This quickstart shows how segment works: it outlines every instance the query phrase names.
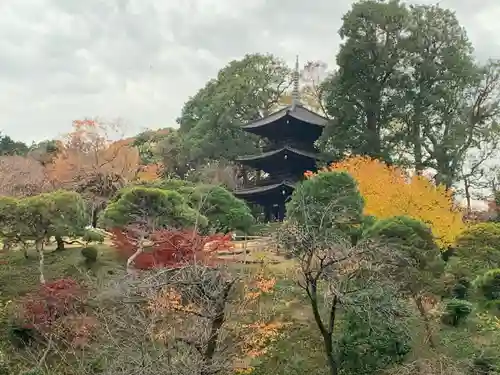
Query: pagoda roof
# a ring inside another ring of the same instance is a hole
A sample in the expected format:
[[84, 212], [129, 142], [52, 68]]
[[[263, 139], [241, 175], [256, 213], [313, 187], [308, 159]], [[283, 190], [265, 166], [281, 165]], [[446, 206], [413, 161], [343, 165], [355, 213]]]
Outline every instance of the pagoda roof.
[[280, 171], [293, 169], [308, 170], [315, 169], [316, 161], [320, 158], [320, 154], [318, 153], [300, 150], [289, 146], [286, 146], [279, 149], [266, 152], [260, 154], [240, 157], [236, 159], [236, 161], [256, 169], [264, 171], [273, 175], [276, 171]]
[[258, 119], [243, 126], [243, 129], [248, 130], [258, 128], [281, 119], [288, 115], [296, 119], [312, 125], [323, 127], [328, 123], [328, 119], [308, 109], [299, 103], [294, 106], [290, 105], [261, 119]]
[[299, 125], [298, 127], [303, 129], [308, 128], [307, 132], [310, 133], [311, 127], [317, 129], [313, 132], [315, 140], [320, 136], [324, 127], [328, 124], [328, 119], [306, 108], [300, 104], [294, 104], [286, 107], [263, 118], [254, 121], [242, 126], [242, 129], [248, 132], [272, 138], [287, 136], [284, 133], [290, 132], [292, 136], [303, 138], [299, 133], [299, 129], [287, 130], [282, 126], [288, 119]]
[[275, 150], [268, 151], [260, 154], [255, 155], [251, 155], [239, 157], [235, 160], [240, 162], [258, 160], [270, 157], [287, 151], [300, 156], [307, 157], [305, 158], [319, 159], [319, 154], [314, 152], [310, 152], [297, 149], [290, 146], [286, 146], [279, 149]]
[[270, 198], [277, 195], [282, 195], [282, 189], [284, 188], [290, 193], [294, 188], [295, 183], [288, 181], [283, 181], [278, 183], [268, 185], [260, 186], [244, 189], [236, 190], [233, 192], [236, 197], [249, 200], [256, 201], [269, 197]]

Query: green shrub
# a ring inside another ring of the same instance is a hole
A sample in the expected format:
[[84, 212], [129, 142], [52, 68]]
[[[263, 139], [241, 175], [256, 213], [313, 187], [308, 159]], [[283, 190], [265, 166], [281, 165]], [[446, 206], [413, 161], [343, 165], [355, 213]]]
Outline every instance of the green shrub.
[[85, 246], [81, 251], [82, 256], [84, 257], [86, 262], [91, 263], [93, 263], [97, 261], [98, 255], [98, 251], [96, 247], [92, 246]]
[[444, 264], [438, 247], [434, 240], [431, 230], [421, 221], [405, 216], [398, 216], [392, 218], [376, 221], [375, 224], [364, 232], [364, 238], [376, 240], [386, 245], [391, 249], [398, 252], [401, 263], [393, 272], [392, 277], [398, 283], [401, 290], [412, 296], [418, 294], [441, 291], [442, 289], [442, 283], [438, 282], [444, 270]]
[[88, 244], [93, 242], [98, 243], [103, 243], [105, 239], [104, 234], [96, 230], [90, 229], [86, 229], [82, 237], [82, 239], [88, 246]]
[[9, 367], [7, 363], [7, 359], [0, 346], [0, 375], [8, 375], [10, 374]]
[[[209, 232], [225, 233], [237, 230], [247, 234], [254, 223], [255, 219], [249, 206], [242, 200], [237, 198], [228, 190], [221, 186], [205, 184], [196, 184], [192, 182], [176, 179], [164, 179], [153, 182], [143, 182], [137, 185], [128, 186], [120, 191], [113, 198], [111, 203], [116, 203], [121, 199], [132, 191], [139, 189], [158, 189], [169, 194], [173, 193], [181, 196], [192, 211], [187, 217], [194, 220], [202, 232], [208, 231]], [[180, 205], [179, 201], [176, 205]]]
[[442, 317], [442, 322], [449, 325], [453, 326], [457, 326], [461, 323], [465, 321], [472, 311], [472, 304], [464, 300], [454, 299], [450, 301], [446, 304], [445, 312]]
[[429, 249], [435, 252], [438, 248], [435, 242], [430, 228], [420, 221], [406, 216], [398, 216], [390, 218], [376, 221], [367, 220], [367, 223], [374, 223], [364, 231], [364, 237], [384, 239], [398, 245], [410, 248], [416, 252], [421, 249]]
[[486, 272], [482, 275], [477, 277], [474, 283], [475, 288], [486, 301], [490, 304], [496, 305], [500, 306], [500, 269], [493, 269]]
[[358, 189], [356, 181], [348, 174], [344, 172], [323, 172], [298, 184], [295, 189], [290, 200], [286, 206], [286, 210], [288, 219], [295, 222], [300, 225], [305, 225], [313, 231], [318, 233], [333, 230], [338, 233], [350, 237], [355, 236], [362, 222], [362, 213], [364, 205], [364, 201]]
[[248, 234], [255, 221], [250, 208], [243, 200], [237, 198], [229, 191], [223, 187], [203, 184], [191, 188], [185, 187], [180, 192], [186, 199], [191, 207], [198, 211], [208, 219], [209, 231], [216, 233], [225, 233], [237, 230]]
[[462, 234], [457, 240], [455, 255], [452, 259], [452, 272], [461, 274], [467, 277], [471, 280], [480, 275], [484, 274], [487, 270], [495, 268], [500, 264], [500, 223], [480, 223], [471, 227]]
[[11, 344], [15, 347], [21, 349], [26, 347], [30, 345], [35, 342], [36, 342], [37, 338], [37, 334], [35, 328], [29, 328], [21, 326], [14, 322], [9, 322], [8, 328], [7, 333], [8, 331], [8, 338]]
[[148, 223], [149, 229], [173, 228], [182, 229], [197, 227], [199, 230], [208, 227], [208, 220], [196, 210], [190, 207], [184, 196], [175, 191], [159, 189], [142, 186], [125, 187], [118, 195], [120, 198], [109, 204], [103, 212], [100, 218], [100, 224], [105, 228], [121, 228], [133, 225], [138, 221], [142, 221]]
[[411, 334], [409, 320], [410, 313], [405, 305], [398, 300], [395, 291], [384, 288], [373, 288], [359, 293], [356, 297], [349, 301], [342, 322], [341, 328], [342, 336], [339, 341], [339, 362], [343, 373], [355, 375], [370, 375], [389, 366], [402, 362], [411, 349]]
[[451, 289], [451, 294], [452, 298], [464, 300], [468, 298], [471, 285], [470, 281], [463, 277], [458, 279]]

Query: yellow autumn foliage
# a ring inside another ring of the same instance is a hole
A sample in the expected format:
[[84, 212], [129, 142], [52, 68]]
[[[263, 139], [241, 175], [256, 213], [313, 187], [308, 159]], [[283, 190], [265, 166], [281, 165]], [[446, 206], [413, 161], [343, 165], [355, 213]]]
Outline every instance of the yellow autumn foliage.
[[344, 171], [348, 173], [357, 181], [360, 192], [365, 200], [364, 214], [381, 219], [404, 215], [422, 221], [430, 227], [438, 245], [443, 249], [453, 244], [458, 236], [465, 228], [462, 215], [453, 202], [452, 192], [446, 190], [444, 186], [436, 186], [426, 177], [417, 175], [409, 176], [402, 169], [388, 165], [378, 160], [360, 156], [354, 156], [328, 166], [328, 171]]

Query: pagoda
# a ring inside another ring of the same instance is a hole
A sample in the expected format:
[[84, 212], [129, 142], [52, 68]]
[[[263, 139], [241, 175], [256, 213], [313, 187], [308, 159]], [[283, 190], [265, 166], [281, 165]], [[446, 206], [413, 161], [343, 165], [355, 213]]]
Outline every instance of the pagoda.
[[[314, 145], [315, 141], [320, 137], [328, 121], [326, 118], [306, 108], [300, 103], [299, 92], [299, 69], [297, 57], [294, 76], [292, 99], [292, 104], [267, 116], [254, 121], [242, 127], [244, 131], [257, 135], [266, 139], [266, 146], [261, 154], [237, 157], [236, 161], [246, 169], [250, 168], [257, 171], [259, 177], [262, 171], [267, 177], [257, 179], [252, 187], [246, 182], [243, 187], [235, 190], [234, 194], [247, 202], [263, 206], [266, 221], [283, 221], [285, 214], [285, 204], [292, 194], [295, 184], [304, 178], [304, 171], [317, 171], [317, 163], [321, 158]], [[244, 181], [248, 180], [245, 176]]]

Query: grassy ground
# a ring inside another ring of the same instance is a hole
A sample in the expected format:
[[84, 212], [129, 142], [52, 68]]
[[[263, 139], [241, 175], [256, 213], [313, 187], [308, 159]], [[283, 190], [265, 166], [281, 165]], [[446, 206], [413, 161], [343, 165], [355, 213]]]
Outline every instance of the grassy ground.
[[[8, 316], [2, 316], [2, 307], [9, 303], [36, 289], [39, 285], [39, 261], [36, 251], [29, 251], [27, 260], [21, 251], [12, 251], [7, 254], [0, 254], [0, 374], [2, 375], [1, 370], [2, 355], [8, 358], [10, 371], [6, 374], [18, 375], [12, 368], [26, 368], [29, 364], [36, 363], [37, 359], [36, 354], [24, 353], [13, 351], [9, 343], [9, 331]], [[103, 280], [110, 277], [115, 273], [124, 268], [122, 262], [117, 259], [114, 253], [106, 245], [98, 246], [99, 252], [99, 260], [90, 268], [84, 263], [84, 259], [81, 254], [81, 247], [75, 246], [68, 246], [64, 251], [55, 251], [54, 247], [48, 247], [45, 252], [44, 274], [47, 281], [68, 277], [83, 281], [94, 281]]]
[[[102, 277], [121, 266], [114, 253], [106, 245], [98, 246], [99, 254], [98, 262], [90, 269], [84, 264], [80, 246], [68, 246], [64, 251], [57, 251], [52, 247], [48, 247], [45, 252], [44, 271], [45, 277], [48, 281], [64, 277], [72, 277], [81, 280], [90, 276], [95, 277]], [[15, 298], [33, 290], [39, 283], [39, 262], [37, 254], [33, 251], [29, 252], [29, 256], [27, 260], [20, 251], [12, 251], [6, 256], [5, 254], [2, 258], [5, 264], [0, 265], [0, 298]]]
[[[259, 315], [288, 323], [276, 341], [270, 343], [267, 353], [250, 361], [256, 375], [297, 375], [306, 373], [310, 375], [326, 374], [322, 343], [313, 319], [306, 298], [295, 282], [295, 268], [294, 263], [262, 249], [258, 250], [254, 249], [251, 254], [242, 253], [232, 259], [261, 261], [265, 264], [264, 269], [267, 276], [276, 278], [277, 282], [273, 293], [265, 297], [259, 306]], [[500, 348], [500, 330], [488, 329], [487, 324], [475, 314], [481, 311], [477, 308], [468, 323], [458, 328], [452, 328], [441, 325], [437, 318], [434, 326], [436, 338], [439, 344], [437, 350], [431, 350], [424, 340], [424, 331], [418, 320], [415, 322], [413, 351], [409, 358], [409, 362], [425, 359], [433, 360], [444, 355], [460, 360], [474, 357], [487, 348]], [[65, 251], [55, 252], [50, 248], [46, 250], [45, 267], [45, 276], [48, 281], [63, 277], [70, 277], [82, 280], [105, 280], [124, 270], [124, 261], [116, 258], [114, 252], [105, 244], [99, 247], [99, 257], [97, 263], [90, 269], [84, 264], [79, 247], [68, 247]], [[7, 255], [0, 255], [0, 260], [4, 260], [6, 264], [0, 264], [0, 303], [17, 298], [39, 286], [38, 258], [35, 252], [30, 253], [30, 257], [26, 260], [21, 252], [12, 252]], [[234, 264], [236, 272], [255, 272], [264, 266], [258, 264]], [[0, 351], [6, 342], [4, 326], [0, 326]]]

